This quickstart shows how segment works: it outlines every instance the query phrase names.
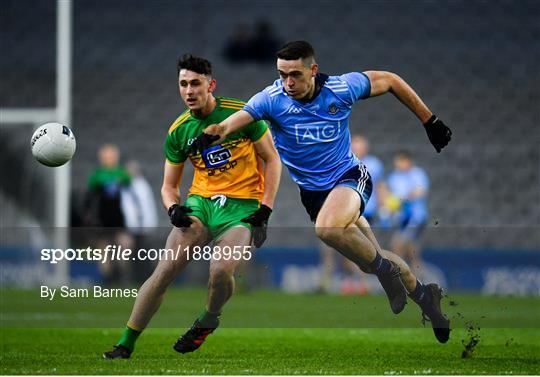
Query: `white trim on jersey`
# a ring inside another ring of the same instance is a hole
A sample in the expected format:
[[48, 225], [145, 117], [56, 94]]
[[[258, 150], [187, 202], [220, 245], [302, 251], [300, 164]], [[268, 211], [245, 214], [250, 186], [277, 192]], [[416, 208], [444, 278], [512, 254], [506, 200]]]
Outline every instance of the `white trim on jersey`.
[[327, 83], [338, 82], [342, 83], [345, 82], [345, 81], [336, 76], [330, 76], [328, 80], [327, 79]]
[[283, 86], [278, 84], [275, 84], [276, 86], [270, 89], [268, 89], [268, 93], [269, 97], [273, 97], [283, 92]]
[[330, 89], [334, 92], [338, 93], [343, 92], [348, 92], [349, 90], [349, 88], [347, 84], [343, 82], [336, 82], [334, 83], [328, 83], [327, 82], [326, 87]]
[[326, 86], [330, 88], [348, 88], [348, 85], [344, 83], [337, 83], [335, 84], [327, 84]]
[[276, 87], [268, 90], [269, 94], [273, 94], [280, 91], [283, 88], [279, 86]]

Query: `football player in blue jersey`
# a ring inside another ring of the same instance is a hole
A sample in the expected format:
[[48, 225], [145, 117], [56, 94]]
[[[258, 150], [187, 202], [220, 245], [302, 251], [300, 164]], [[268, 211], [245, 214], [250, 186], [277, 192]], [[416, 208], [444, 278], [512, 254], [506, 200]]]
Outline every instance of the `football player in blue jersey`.
[[428, 206], [429, 178], [425, 170], [415, 164], [411, 154], [405, 151], [400, 151], [395, 155], [394, 162], [395, 170], [391, 172], [387, 179], [387, 186], [391, 193], [400, 200], [401, 206], [398, 214], [399, 228], [392, 236], [392, 250], [402, 257], [417, 273], [417, 275], [421, 274], [423, 263], [420, 256], [421, 252], [418, 242], [428, 220]]
[[361, 135], [357, 134], [351, 136], [351, 150], [360, 160], [366, 167], [372, 179], [373, 189], [370, 199], [367, 203], [364, 211], [362, 215], [366, 218], [371, 225], [377, 222], [378, 200], [378, 189], [383, 181], [384, 177], [384, 166], [380, 159], [374, 155], [369, 153], [370, 149], [370, 144], [367, 138]]
[[263, 119], [269, 121], [277, 149], [292, 178], [300, 188], [301, 200], [315, 226], [319, 238], [359, 266], [364, 271], [376, 275], [388, 297], [392, 311], [397, 314], [403, 310], [408, 296], [419, 305], [424, 315], [430, 319], [437, 339], [443, 343], [449, 340], [450, 322], [441, 310], [442, 289], [434, 283], [425, 285], [418, 281], [407, 265], [399, 256], [380, 247], [367, 221], [362, 215], [372, 191], [372, 182], [367, 169], [351, 151], [351, 140], [349, 128], [349, 116], [355, 102], [390, 92], [417, 116], [424, 126], [430, 141], [438, 153], [447, 145], [451, 138], [451, 131], [439, 118], [434, 115], [415, 92], [404, 80], [394, 73], [379, 71], [353, 72], [337, 76], [330, 76], [319, 72], [313, 47], [306, 41], [287, 42], [277, 53], [277, 68], [280, 78], [250, 99], [244, 108], [218, 124], [209, 126], [193, 143], [193, 148], [202, 150], [213, 143], [218, 143], [228, 135], [257, 120]]

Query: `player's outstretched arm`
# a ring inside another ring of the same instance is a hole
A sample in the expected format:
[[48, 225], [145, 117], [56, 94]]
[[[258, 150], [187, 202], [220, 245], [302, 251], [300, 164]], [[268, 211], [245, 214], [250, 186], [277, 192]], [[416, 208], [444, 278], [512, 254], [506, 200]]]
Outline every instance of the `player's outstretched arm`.
[[177, 227], [189, 227], [193, 221], [188, 217], [188, 213], [192, 211], [190, 208], [178, 205], [180, 198], [179, 191], [184, 165], [183, 163], [173, 164], [166, 161], [164, 169], [164, 176], [161, 191], [161, 196], [163, 205], [167, 211], [173, 225]]
[[433, 114], [416, 93], [403, 79], [394, 73], [382, 71], [366, 71], [365, 73], [369, 78], [371, 85], [370, 97], [378, 96], [389, 92], [393, 94], [418, 117], [422, 123], [426, 123]]
[[239, 110], [218, 124], [210, 126], [204, 130], [205, 133], [214, 134], [218, 134], [221, 138], [225, 138], [228, 135], [241, 129], [254, 121], [254, 119], [247, 111], [243, 110]]
[[429, 139], [438, 153], [446, 146], [451, 139], [452, 134], [449, 128], [438, 118], [434, 115], [417, 94], [403, 79], [394, 73], [382, 71], [366, 71], [365, 73], [369, 79], [371, 84], [370, 98], [376, 96], [390, 92], [395, 96], [418, 117], [425, 127]]
[[192, 148], [200, 152], [215, 143], [219, 143], [228, 135], [243, 128], [254, 121], [253, 117], [247, 112], [243, 110], [239, 110], [218, 124], [214, 124], [204, 129], [202, 134], [197, 137], [192, 144]]
[[282, 165], [278, 154], [273, 142], [270, 132], [267, 132], [261, 139], [254, 143], [255, 149], [258, 155], [264, 162], [264, 193], [260, 207], [252, 214], [241, 220], [253, 226], [253, 240], [254, 244], [257, 248], [261, 247], [266, 239], [266, 230], [268, 221], [270, 217], [280, 182]]
[[262, 202], [261, 204], [265, 205], [271, 208], [273, 208], [276, 195], [279, 187], [281, 175], [282, 165], [271, 135], [268, 130], [263, 137], [254, 144], [256, 152], [264, 162], [264, 192]]
[[161, 197], [163, 205], [167, 210], [174, 204], [178, 203], [180, 198], [179, 195], [179, 189], [183, 172], [184, 167], [184, 163], [175, 164], [165, 161], [163, 181], [161, 191]]

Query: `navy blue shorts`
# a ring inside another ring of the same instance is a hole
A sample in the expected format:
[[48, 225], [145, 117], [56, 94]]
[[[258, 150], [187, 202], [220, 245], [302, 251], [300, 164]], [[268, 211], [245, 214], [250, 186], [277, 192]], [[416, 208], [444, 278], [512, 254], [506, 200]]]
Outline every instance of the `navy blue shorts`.
[[371, 177], [363, 164], [360, 164], [344, 173], [336, 182], [331, 189], [320, 191], [307, 190], [300, 187], [300, 191], [301, 201], [310, 217], [311, 221], [315, 222], [319, 212], [330, 192], [337, 186], [345, 186], [350, 187], [358, 193], [361, 199], [360, 211], [360, 215], [362, 214], [371, 195], [373, 187]]

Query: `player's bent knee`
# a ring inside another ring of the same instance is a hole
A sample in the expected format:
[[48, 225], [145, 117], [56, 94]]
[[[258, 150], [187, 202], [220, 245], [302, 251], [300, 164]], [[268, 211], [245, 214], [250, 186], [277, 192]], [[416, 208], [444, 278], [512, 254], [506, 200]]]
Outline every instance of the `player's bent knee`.
[[229, 283], [233, 277], [233, 271], [229, 268], [225, 266], [218, 266], [210, 270], [209, 284], [212, 288], [220, 285]]
[[151, 277], [155, 285], [166, 288], [178, 275], [181, 269], [172, 262], [161, 266], [155, 270]]
[[320, 239], [326, 243], [331, 245], [340, 240], [343, 236], [344, 229], [339, 227], [333, 227], [320, 226], [316, 227], [316, 233], [319, 239]]
[[316, 229], [321, 228], [326, 228], [331, 229], [333, 228], [338, 229], [342, 229], [346, 228], [351, 223], [347, 221], [348, 220], [338, 218], [330, 214], [326, 215], [321, 214], [317, 217], [315, 225]]

